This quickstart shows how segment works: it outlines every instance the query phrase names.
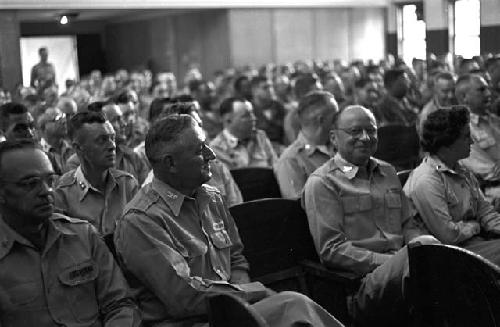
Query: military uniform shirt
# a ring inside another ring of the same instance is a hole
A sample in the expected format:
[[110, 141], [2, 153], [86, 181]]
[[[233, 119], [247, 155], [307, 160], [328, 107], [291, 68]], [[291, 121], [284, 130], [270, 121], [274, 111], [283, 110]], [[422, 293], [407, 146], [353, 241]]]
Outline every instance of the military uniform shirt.
[[369, 180], [357, 177], [358, 167], [346, 161], [338, 153], [310, 176], [304, 188], [303, 205], [306, 211], [312, 236], [318, 253], [322, 262], [328, 267], [349, 271], [358, 276], [363, 276], [372, 271], [387, 260], [397, 251], [402, 248], [405, 242], [421, 234], [420, 229], [414, 225], [413, 212], [409, 208], [409, 202], [403, 192], [395, 170], [390, 164], [371, 158], [369, 165]]
[[326, 146], [318, 146], [309, 144], [301, 132], [297, 138], [282, 154], [275, 164], [274, 170], [283, 198], [299, 198], [306, 181], [310, 174], [314, 172], [319, 167], [331, 158], [331, 153]]
[[55, 206], [63, 210], [66, 215], [88, 221], [103, 235], [113, 233], [116, 221], [121, 215], [125, 206], [133, 197], [138, 189], [137, 182], [133, 176], [123, 171], [110, 168], [108, 173], [106, 189], [104, 194], [95, 188], [88, 182], [79, 166], [77, 169], [68, 172], [61, 177], [55, 191]]
[[0, 326], [26, 326], [49, 327], [59, 326], [78, 327], [130, 327], [139, 325], [137, 308], [130, 297], [127, 285], [118, 266], [107, 248], [90, 224], [86, 222], [54, 213], [47, 223], [46, 243], [42, 252], [38, 251], [32, 243], [9, 227], [0, 216]]

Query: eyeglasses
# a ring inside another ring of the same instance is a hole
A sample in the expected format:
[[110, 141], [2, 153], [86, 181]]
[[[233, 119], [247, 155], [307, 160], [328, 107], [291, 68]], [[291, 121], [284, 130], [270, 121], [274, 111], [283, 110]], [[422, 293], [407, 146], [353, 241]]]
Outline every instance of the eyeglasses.
[[359, 138], [363, 137], [365, 132], [369, 137], [374, 137], [377, 133], [377, 129], [372, 127], [367, 128], [363, 128], [355, 127], [354, 128], [350, 128], [346, 129], [342, 128], [336, 128], [337, 130], [341, 130], [348, 134], [354, 138]]
[[15, 185], [28, 192], [35, 190], [40, 190], [45, 183], [50, 189], [54, 188], [57, 180], [57, 174], [50, 174], [45, 176], [36, 176], [20, 180], [21, 181], [14, 181], [2, 179], [1, 180], [2, 183], [11, 184]]

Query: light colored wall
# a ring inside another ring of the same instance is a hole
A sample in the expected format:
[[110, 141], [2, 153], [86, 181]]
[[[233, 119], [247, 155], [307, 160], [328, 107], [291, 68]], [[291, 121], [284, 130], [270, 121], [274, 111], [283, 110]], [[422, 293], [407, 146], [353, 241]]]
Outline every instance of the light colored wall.
[[500, 0], [481, 0], [481, 26], [500, 26]]
[[269, 62], [284, 63], [301, 59], [306, 60], [315, 59], [324, 60], [337, 58], [346, 60], [359, 59], [382, 59], [385, 54], [385, 8], [359, 7], [361, 8], [320, 8], [298, 9], [230, 9], [229, 14], [230, 39], [232, 63], [237, 66], [250, 63], [261, 64]]

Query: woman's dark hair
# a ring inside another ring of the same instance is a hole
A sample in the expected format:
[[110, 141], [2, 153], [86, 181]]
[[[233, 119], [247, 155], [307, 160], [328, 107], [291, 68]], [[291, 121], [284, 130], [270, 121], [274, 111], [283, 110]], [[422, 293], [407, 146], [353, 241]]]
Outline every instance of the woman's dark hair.
[[459, 137], [462, 130], [469, 122], [469, 110], [464, 106], [454, 106], [447, 108], [439, 109], [429, 115], [423, 124], [420, 142], [424, 151], [434, 154], [442, 147], [446, 147], [452, 145]]

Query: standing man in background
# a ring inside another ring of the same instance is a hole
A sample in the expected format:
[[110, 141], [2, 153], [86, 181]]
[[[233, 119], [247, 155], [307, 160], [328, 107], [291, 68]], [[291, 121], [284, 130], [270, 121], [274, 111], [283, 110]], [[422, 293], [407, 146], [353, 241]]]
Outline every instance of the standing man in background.
[[41, 47], [38, 51], [40, 59], [40, 62], [34, 66], [31, 71], [30, 80], [30, 86], [35, 88], [39, 94], [42, 94], [44, 89], [56, 84], [55, 75], [55, 69], [53, 64], [48, 62], [48, 49], [45, 47]]

